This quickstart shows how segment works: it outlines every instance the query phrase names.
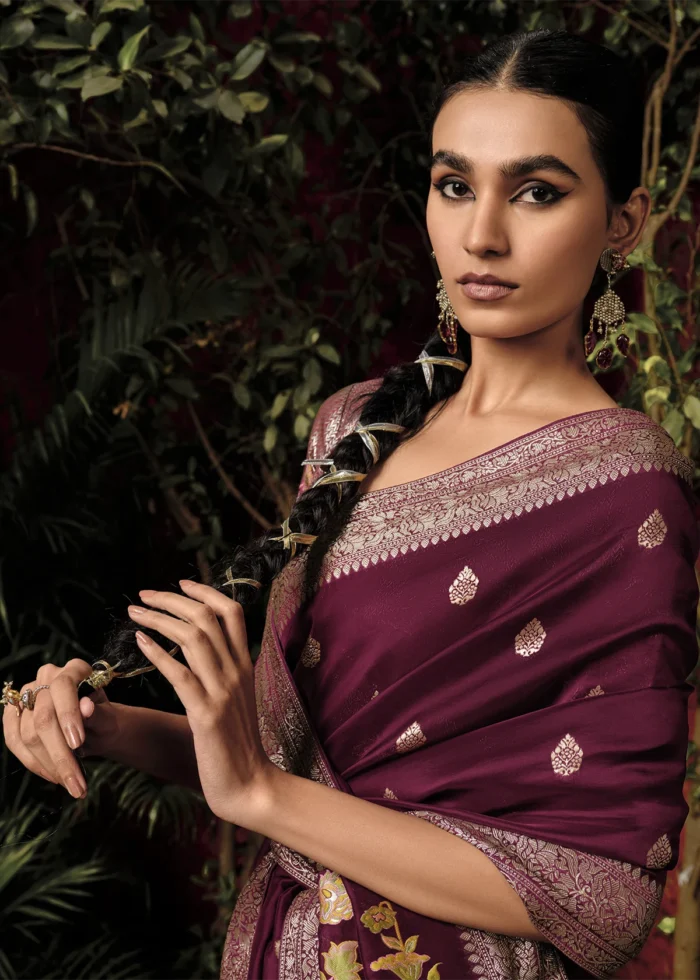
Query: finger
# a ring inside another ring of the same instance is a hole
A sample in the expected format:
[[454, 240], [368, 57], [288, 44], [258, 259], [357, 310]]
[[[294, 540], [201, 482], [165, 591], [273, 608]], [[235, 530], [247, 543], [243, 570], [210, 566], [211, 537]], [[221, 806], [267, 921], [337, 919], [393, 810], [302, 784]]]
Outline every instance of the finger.
[[[71, 749], [77, 749], [85, 742], [85, 730], [79, 706], [78, 688], [81, 681], [91, 674], [92, 668], [87, 662], [79, 659], [75, 659], [70, 661], [55, 675], [50, 683], [50, 690], [53, 701], [55, 713], [67, 743]], [[39, 699], [45, 692], [40, 690], [37, 695], [37, 704]]]
[[10, 752], [31, 772], [52, 783], [57, 783], [58, 779], [53, 776], [23, 742], [20, 735], [19, 724], [20, 720], [13, 705], [5, 705], [3, 713], [3, 732], [5, 744]]
[[232, 657], [215, 611], [210, 607], [197, 600], [173, 593], [150, 590], [142, 590], [139, 594], [144, 602], [149, 606], [165, 610], [184, 622], [197, 627], [209, 636], [214, 650], [217, 654], [222, 667]]
[[236, 662], [241, 666], [251, 664], [250, 657], [244, 611], [243, 606], [238, 602], [229, 598], [217, 589], [201, 583], [193, 582], [189, 580], [180, 580], [179, 584], [183, 590], [190, 594], [201, 602], [211, 607], [216, 613], [222, 625], [222, 629], [226, 638], [228, 646]]
[[78, 798], [84, 794], [87, 788], [79, 765], [69, 745], [57, 716], [54, 700], [54, 685], [61, 679], [66, 668], [63, 668], [51, 683], [50, 687], [37, 693], [34, 709], [30, 712], [31, 718], [21, 719], [20, 729], [23, 742], [35, 755], [47, 755], [50, 761], [51, 769], [74, 797]]
[[[179, 644], [191, 671], [207, 691], [212, 691], [220, 687], [223, 668], [223, 654], [215, 649], [209, 633], [199, 627], [167, 615], [139, 607], [129, 606], [128, 613], [140, 626], [146, 626]], [[215, 620], [219, 637], [218, 642], [223, 647], [228, 661], [227, 669], [232, 670], [232, 661], [224, 638], [213, 611], [209, 610], [209, 616]]]
[[184, 706], [189, 711], [195, 709], [202, 698], [203, 691], [201, 685], [191, 670], [172, 658], [162, 647], [144, 633], [136, 630], [135, 638], [140, 650], [147, 658], [171, 684]]

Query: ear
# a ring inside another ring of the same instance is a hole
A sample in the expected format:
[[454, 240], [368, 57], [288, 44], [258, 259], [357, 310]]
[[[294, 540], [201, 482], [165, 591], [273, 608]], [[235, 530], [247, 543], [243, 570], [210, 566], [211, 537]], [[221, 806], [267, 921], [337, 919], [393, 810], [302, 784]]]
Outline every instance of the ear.
[[632, 193], [626, 203], [615, 208], [608, 235], [608, 246], [616, 248], [626, 256], [630, 254], [640, 241], [651, 212], [652, 204], [651, 196], [647, 188], [639, 186]]

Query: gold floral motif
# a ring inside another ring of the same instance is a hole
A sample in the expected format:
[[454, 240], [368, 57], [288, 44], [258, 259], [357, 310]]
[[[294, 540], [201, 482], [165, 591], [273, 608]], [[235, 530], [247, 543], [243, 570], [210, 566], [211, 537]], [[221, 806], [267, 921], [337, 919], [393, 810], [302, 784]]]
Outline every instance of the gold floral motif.
[[375, 690], [370, 699], [370, 700], [373, 699], [379, 695], [379, 690]]
[[328, 950], [322, 953], [324, 960], [324, 968], [328, 976], [321, 970], [321, 977], [325, 980], [359, 980], [359, 971], [365, 969], [357, 959], [358, 942], [354, 940], [345, 940], [337, 944], [332, 941]]
[[337, 924], [344, 920], [351, 920], [354, 914], [350, 898], [340, 875], [327, 869], [320, 878], [318, 887], [320, 903], [320, 922], [324, 924]]
[[663, 541], [667, 532], [667, 527], [659, 510], [655, 509], [645, 520], [638, 529], [638, 542], [640, 546], [650, 549], [660, 545]]
[[619, 407], [583, 413], [572, 419], [562, 419], [448, 470], [398, 486], [359, 495], [350, 523], [324, 555], [319, 585], [398, 556], [429, 547], [520, 516], [626, 476], [650, 470], [673, 472], [692, 486], [694, 467], [689, 458], [679, 451], [664, 429], [641, 411]]
[[580, 769], [583, 757], [583, 753], [576, 740], [568, 733], [558, 744], [551, 754], [552, 766], [555, 773], [564, 776], [569, 776]]
[[448, 589], [450, 602], [457, 605], [464, 605], [474, 597], [478, 588], [479, 580], [477, 576], [469, 566], [465, 566]]
[[[414, 935], [403, 941], [398, 923], [397, 914], [390, 902], [383, 900], [368, 909], [362, 914], [360, 922], [374, 934], [393, 928], [396, 933], [395, 937], [381, 936], [383, 943], [394, 952], [381, 957], [369, 964], [374, 972], [385, 969], [390, 971], [403, 980], [418, 980], [422, 977], [423, 965], [431, 957], [426, 954], [418, 954], [415, 950], [420, 936]], [[427, 980], [440, 980], [437, 962], [429, 971]]]
[[414, 810], [409, 814], [429, 821], [478, 847], [491, 859], [524, 901], [530, 917], [549, 942], [543, 943], [502, 936], [504, 942], [533, 944], [538, 947], [538, 956], [550, 951], [552, 960], [534, 976], [524, 966], [503, 974], [489, 968], [487, 959], [481, 974], [485, 980], [539, 980], [544, 976], [553, 980], [564, 980], [570, 974], [565, 971], [557, 950], [561, 949], [575, 962], [595, 976], [610, 976], [640, 952], [653, 927], [661, 902], [664, 887], [654, 876], [634, 865], [508, 831], [476, 824], [424, 810]]
[[411, 724], [402, 735], [399, 736], [396, 741], [396, 751], [401, 753], [410, 751], [427, 742], [427, 740], [421, 729], [420, 724], [416, 721]]
[[396, 799], [398, 799], [396, 795], [391, 789], [387, 787], [384, 791], [383, 795], [385, 798]]
[[309, 668], [316, 666], [320, 662], [321, 648], [320, 643], [310, 636], [306, 642], [300, 658], [302, 665]]
[[646, 860], [647, 867], [655, 869], [661, 869], [667, 866], [670, 862], [672, 858], [672, 848], [668, 836], [664, 833], [652, 846], [647, 853]]
[[598, 685], [591, 689], [585, 697], [590, 697], [597, 696], [605, 694], [605, 691]]
[[538, 651], [542, 646], [547, 635], [539, 619], [535, 617], [527, 623], [525, 627], [515, 636], [515, 652], [524, 657], [529, 657]]

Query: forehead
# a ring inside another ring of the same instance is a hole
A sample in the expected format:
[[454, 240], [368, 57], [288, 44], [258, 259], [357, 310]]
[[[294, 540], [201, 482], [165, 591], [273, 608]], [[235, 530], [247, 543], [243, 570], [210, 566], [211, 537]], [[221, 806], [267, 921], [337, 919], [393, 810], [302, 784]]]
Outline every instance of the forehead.
[[432, 152], [442, 149], [457, 150], [474, 159], [476, 165], [495, 165], [505, 158], [546, 153], [557, 154], [579, 172], [594, 167], [586, 131], [573, 110], [562, 100], [527, 92], [482, 88], [473, 88], [460, 93], [448, 101], [439, 112], [432, 131]]

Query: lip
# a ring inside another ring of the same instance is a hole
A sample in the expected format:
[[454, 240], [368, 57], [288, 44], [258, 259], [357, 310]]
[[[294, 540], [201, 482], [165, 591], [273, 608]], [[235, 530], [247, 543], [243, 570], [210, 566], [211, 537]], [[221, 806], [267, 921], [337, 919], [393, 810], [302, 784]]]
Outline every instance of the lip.
[[460, 288], [465, 296], [471, 299], [491, 301], [503, 298], [514, 292], [519, 287], [500, 284], [486, 283], [475, 281], [468, 281], [460, 284]]
[[491, 274], [484, 274], [480, 275], [470, 272], [463, 275], [457, 279], [458, 283], [463, 284], [469, 282], [474, 282], [486, 284], [501, 285], [516, 288], [519, 284], [507, 280], [503, 280], [496, 276]]

